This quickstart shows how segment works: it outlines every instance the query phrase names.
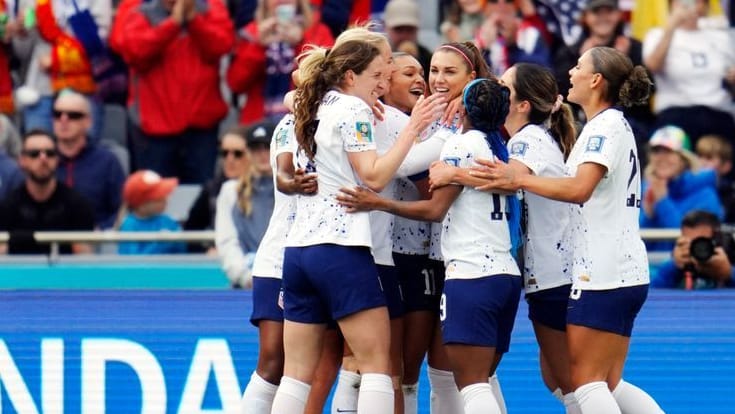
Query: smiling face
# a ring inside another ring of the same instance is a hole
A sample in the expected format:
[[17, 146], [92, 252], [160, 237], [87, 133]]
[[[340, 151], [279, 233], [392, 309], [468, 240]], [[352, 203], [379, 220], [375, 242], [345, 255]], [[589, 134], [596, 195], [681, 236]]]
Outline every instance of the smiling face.
[[591, 55], [587, 50], [579, 59], [575, 66], [569, 70], [570, 80], [570, 88], [566, 99], [570, 102], [578, 104], [583, 106], [589, 99], [590, 93], [592, 90], [592, 82], [596, 76], [602, 76], [601, 74], [595, 73]]
[[420, 96], [425, 93], [426, 85], [423, 76], [424, 74], [423, 69], [417, 60], [413, 56], [403, 55], [395, 58], [394, 69], [390, 78], [390, 90], [384, 97], [386, 104], [390, 105], [406, 113], [410, 112]]
[[663, 146], [656, 146], [651, 148], [649, 160], [650, 167], [656, 177], [664, 179], [672, 179], [682, 174], [688, 167], [686, 161], [680, 153]]
[[468, 68], [468, 64], [462, 56], [450, 49], [438, 49], [432, 56], [429, 78], [429, 85], [431, 93], [444, 95], [446, 101], [450, 101], [455, 98], [461, 95], [462, 91], [466, 84], [475, 78], [475, 72]]
[[378, 54], [364, 70], [359, 75], [349, 69], [345, 75], [345, 80], [343, 90], [346, 93], [360, 98], [364, 101], [371, 107], [375, 105], [381, 94], [387, 90], [387, 77], [385, 71], [388, 67], [384, 58]]

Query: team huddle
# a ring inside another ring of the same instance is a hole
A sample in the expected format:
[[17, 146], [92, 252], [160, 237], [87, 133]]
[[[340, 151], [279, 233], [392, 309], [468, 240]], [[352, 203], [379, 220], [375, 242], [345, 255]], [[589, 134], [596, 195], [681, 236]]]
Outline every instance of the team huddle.
[[260, 330], [259, 362], [242, 397], [243, 414], [320, 413], [339, 369], [331, 413], [417, 413], [419, 367], [427, 355], [432, 414], [506, 413], [496, 370], [508, 348], [522, 290], [540, 349], [540, 371], [545, 383], [569, 413], [663, 413], [651, 396], [621, 378], [634, 322], [646, 298], [649, 281], [647, 255], [639, 234], [640, 170], [634, 136], [620, 108], [647, 99], [651, 84], [644, 70], [615, 49], [597, 47], [585, 52], [569, 73], [572, 86], [566, 99], [583, 109], [587, 122], [578, 134], [571, 110], [559, 94], [554, 76], [546, 67], [518, 63], [498, 78], [491, 75], [479, 51], [470, 43], [445, 43], [433, 53], [427, 87], [420, 64], [410, 54], [392, 54], [386, 38], [361, 27], [344, 31], [331, 49], [313, 48], [298, 58], [294, 81], [298, 89], [286, 99], [293, 111], [279, 122], [271, 143], [271, 163], [277, 188], [274, 212], [253, 264], [253, 322]]

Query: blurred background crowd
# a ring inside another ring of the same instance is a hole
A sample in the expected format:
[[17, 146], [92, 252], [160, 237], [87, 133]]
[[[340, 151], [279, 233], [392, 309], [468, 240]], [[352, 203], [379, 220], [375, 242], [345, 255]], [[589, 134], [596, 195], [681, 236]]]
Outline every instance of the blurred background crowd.
[[[268, 150], [274, 125], [286, 112], [282, 98], [291, 87], [295, 59], [307, 44], [328, 46], [349, 25], [375, 21], [374, 30], [384, 31], [394, 49], [416, 56], [428, 77], [432, 50], [443, 42], [474, 41], [497, 76], [517, 62], [535, 62], [554, 69], [563, 95], [569, 87], [568, 71], [587, 48], [604, 45], [619, 49], [649, 70], [656, 84], [652, 101], [626, 112], [637, 139], [645, 178], [641, 214], [642, 228], [679, 228], [688, 212], [709, 211], [719, 222], [735, 223], [735, 195], [732, 146], [735, 141], [735, 5], [728, 0], [201, 0], [0, 0], [0, 231], [12, 231], [9, 253], [42, 253], [48, 248], [36, 245], [23, 232], [30, 230], [194, 230], [214, 228], [219, 191], [225, 181], [236, 179], [231, 198], [232, 218], [242, 251], [254, 251], [266, 227], [274, 201]], [[120, 253], [163, 253], [212, 250], [215, 246], [168, 243], [120, 244]], [[649, 250], [671, 250], [673, 243], [650, 243]], [[83, 245], [68, 251], [89, 252]]]

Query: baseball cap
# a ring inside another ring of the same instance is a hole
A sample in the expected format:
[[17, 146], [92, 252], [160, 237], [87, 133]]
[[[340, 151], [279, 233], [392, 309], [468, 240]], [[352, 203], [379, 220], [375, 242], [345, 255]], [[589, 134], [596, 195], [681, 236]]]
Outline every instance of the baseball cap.
[[245, 130], [245, 137], [248, 143], [248, 146], [252, 146], [258, 144], [263, 144], [270, 145], [271, 139], [276, 125], [272, 122], [268, 121], [262, 121], [249, 125]]
[[694, 166], [697, 165], [697, 158], [692, 151], [692, 146], [689, 137], [684, 130], [676, 126], [668, 125], [655, 130], [649, 141], [649, 148], [662, 147], [679, 153], [689, 161], [690, 165]]
[[384, 11], [383, 18], [386, 28], [405, 26], [419, 27], [420, 23], [419, 12], [419, 8], [415, 0], [390, 0], [386, 5]]
[[593, 10], [602, 7], [609, 7], [614, 9], [618, 9], [618, 0], [588, 0], [584, 10]]
[[123, 189], [123, 201], [131, 208], [135, 208], [149, 201], [160, 200], [165, 198], [175, 189], [178, 184], [178, 178], [163, 178], [158, 174], [151, 170], [140, 170], [130, 175], [125, 182]]

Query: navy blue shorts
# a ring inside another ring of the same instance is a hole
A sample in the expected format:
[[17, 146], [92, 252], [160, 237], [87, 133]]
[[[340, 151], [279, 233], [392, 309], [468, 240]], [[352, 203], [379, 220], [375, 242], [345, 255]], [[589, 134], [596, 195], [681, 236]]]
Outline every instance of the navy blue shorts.
[[572, 290], [569, 298], [567, 312], [567, 324], [582, 326], [630, 337], [635, 319], [647, 297], [649, 285], [644, 285], [607, 290]]
[[333, 319], [337, 321], [345, 317], [363, 310], [386, 306], [385, 295], [381, 289], [377, 271], [369, 247], [344, 246], [332, 244], [321, 244], [307, 247], [286, 247], [283, 268], [284, 316], [286, 320], [303, 323], [326, 323]]
[[442, 336], [445, 344], [460, 344], [476, 346], [495, 347], [497, 353], [506, 353], [509, 349], [510, 339], [519, 303], [522, 283], [521, 277], [503, 274], [473, 279], [453, 279], [445, 281], [444, 292], [440, 309], [440, 319], [442, 323]]
[[396, 266], [376, 265], [381, 286], [385, 296], [390, 318], [391, 320], [402, 317], [405, 314], [403, 301], [402, 288], [399, 282]]
[[437, 261], [429, 261], [428, 255], [413, 255], [393, 253], [393, 257], [399, 281], [403, 295], [405, 313], [420, 311], [427, 311], [438, 312], [440, 299], [443, 285], [444, 267], [442, 262], [436, 262], [441, 264], [441, 272], [438, 276], [432, 265]]
[[280, 322], [284, 322], [283, 305], [283, 292], [281, 286], [281, 279], [266, 277], [259, 277], [253, 276], [253, 290], [252, 294], [253, 304], [253, 309], [250, 320], [253, 325], [257, 327], [262, 320], [267, 320]]
[[567, 309], [571, 288], [571, 283], [553, 288], [530, 293], [525, 296], [528, 306], [528, 316], [531, 321], [541, 324], [552, 329], [565, 332], [567, 321]]

